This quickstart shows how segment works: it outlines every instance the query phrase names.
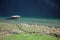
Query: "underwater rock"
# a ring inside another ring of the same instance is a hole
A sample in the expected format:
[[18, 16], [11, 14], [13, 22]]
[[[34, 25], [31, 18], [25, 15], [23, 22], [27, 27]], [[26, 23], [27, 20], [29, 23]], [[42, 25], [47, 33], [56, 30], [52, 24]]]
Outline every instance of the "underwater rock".
[[9, 19], [12, 19], [10, 20], [15, 19], [13, 20], [18, 19], [22, 16], [16, 15], [11, 16]]

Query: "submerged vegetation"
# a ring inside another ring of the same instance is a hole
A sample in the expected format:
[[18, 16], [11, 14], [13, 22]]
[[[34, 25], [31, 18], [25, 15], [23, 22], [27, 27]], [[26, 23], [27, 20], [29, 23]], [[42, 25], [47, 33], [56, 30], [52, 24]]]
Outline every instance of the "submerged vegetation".
[[56, 39], [58, 38], [54, 37], [48, 35], [42, 34], [36, 35], [38, 34], [22, 34], [16, 35], [18, 34], [14, 34], [3, 38], [3, 40], [58, 40]]
[[37, 25], [33, 25], [21, 23], [19, 24], [7, 23], [1, 22], [0, 25], [0, 39], [7, 40], [55, 40], [59, 39], [60, 40], [59, 38], [60, 36], [59, 37], [60, 33], [60, 28], [58, 28], [52, 27], [52, 28], [47, 26]]

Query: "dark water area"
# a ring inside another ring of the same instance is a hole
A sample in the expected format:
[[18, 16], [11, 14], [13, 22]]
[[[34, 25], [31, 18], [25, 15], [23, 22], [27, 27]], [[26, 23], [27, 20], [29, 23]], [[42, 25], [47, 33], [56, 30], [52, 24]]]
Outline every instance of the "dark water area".
[[40, 18], [53, 18], [51, 19], [55, 18], [53, 19], [59, 19], [60, 17], [59, 11], [60, 13], [59, 9], [59, 5], [58, 0], [57, 1], [55, 0], [56, 1], [52, 0], [0, 0], [0, 17], [8, 17], [12, 15], [21, 15], [23, 17], [27, 17]]

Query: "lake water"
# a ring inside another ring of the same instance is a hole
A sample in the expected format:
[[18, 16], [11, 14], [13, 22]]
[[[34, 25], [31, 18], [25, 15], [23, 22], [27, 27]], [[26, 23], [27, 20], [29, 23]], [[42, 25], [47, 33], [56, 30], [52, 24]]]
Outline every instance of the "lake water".
[[0, 20], [0, 22], [4, 22], [11, 23], [17, 23], [15, 24], [21, 23], [32, 24], [45, 25], [51, 27], [60, 27], [60, 19], [53, 19], [41, 18], [36, 18], [26, 17], [22, 17], [18, 19], [20, 20], [9, 20], [5, 19], [8, 17], [1, 17]]

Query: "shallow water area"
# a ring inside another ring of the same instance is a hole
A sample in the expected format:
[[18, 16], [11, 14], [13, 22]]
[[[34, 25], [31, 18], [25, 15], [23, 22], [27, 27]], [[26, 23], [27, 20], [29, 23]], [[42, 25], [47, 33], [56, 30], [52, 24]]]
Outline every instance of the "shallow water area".
[[1, 17], [0, 20], [0, 24], [2, 22], [11, 23], [18, 24], [23, 23], [30, 24], [34, 25], [32, 24], [36, 25], [35, 24], [39, 25], [43, 25], [51, 27], [60, 27], [60, 19], [52, 19], [40, 18], [36, 18], [24, 17], [19, 18], [19, 20], [9, 20], [5, 19], [9, 17], [7, 17]]

